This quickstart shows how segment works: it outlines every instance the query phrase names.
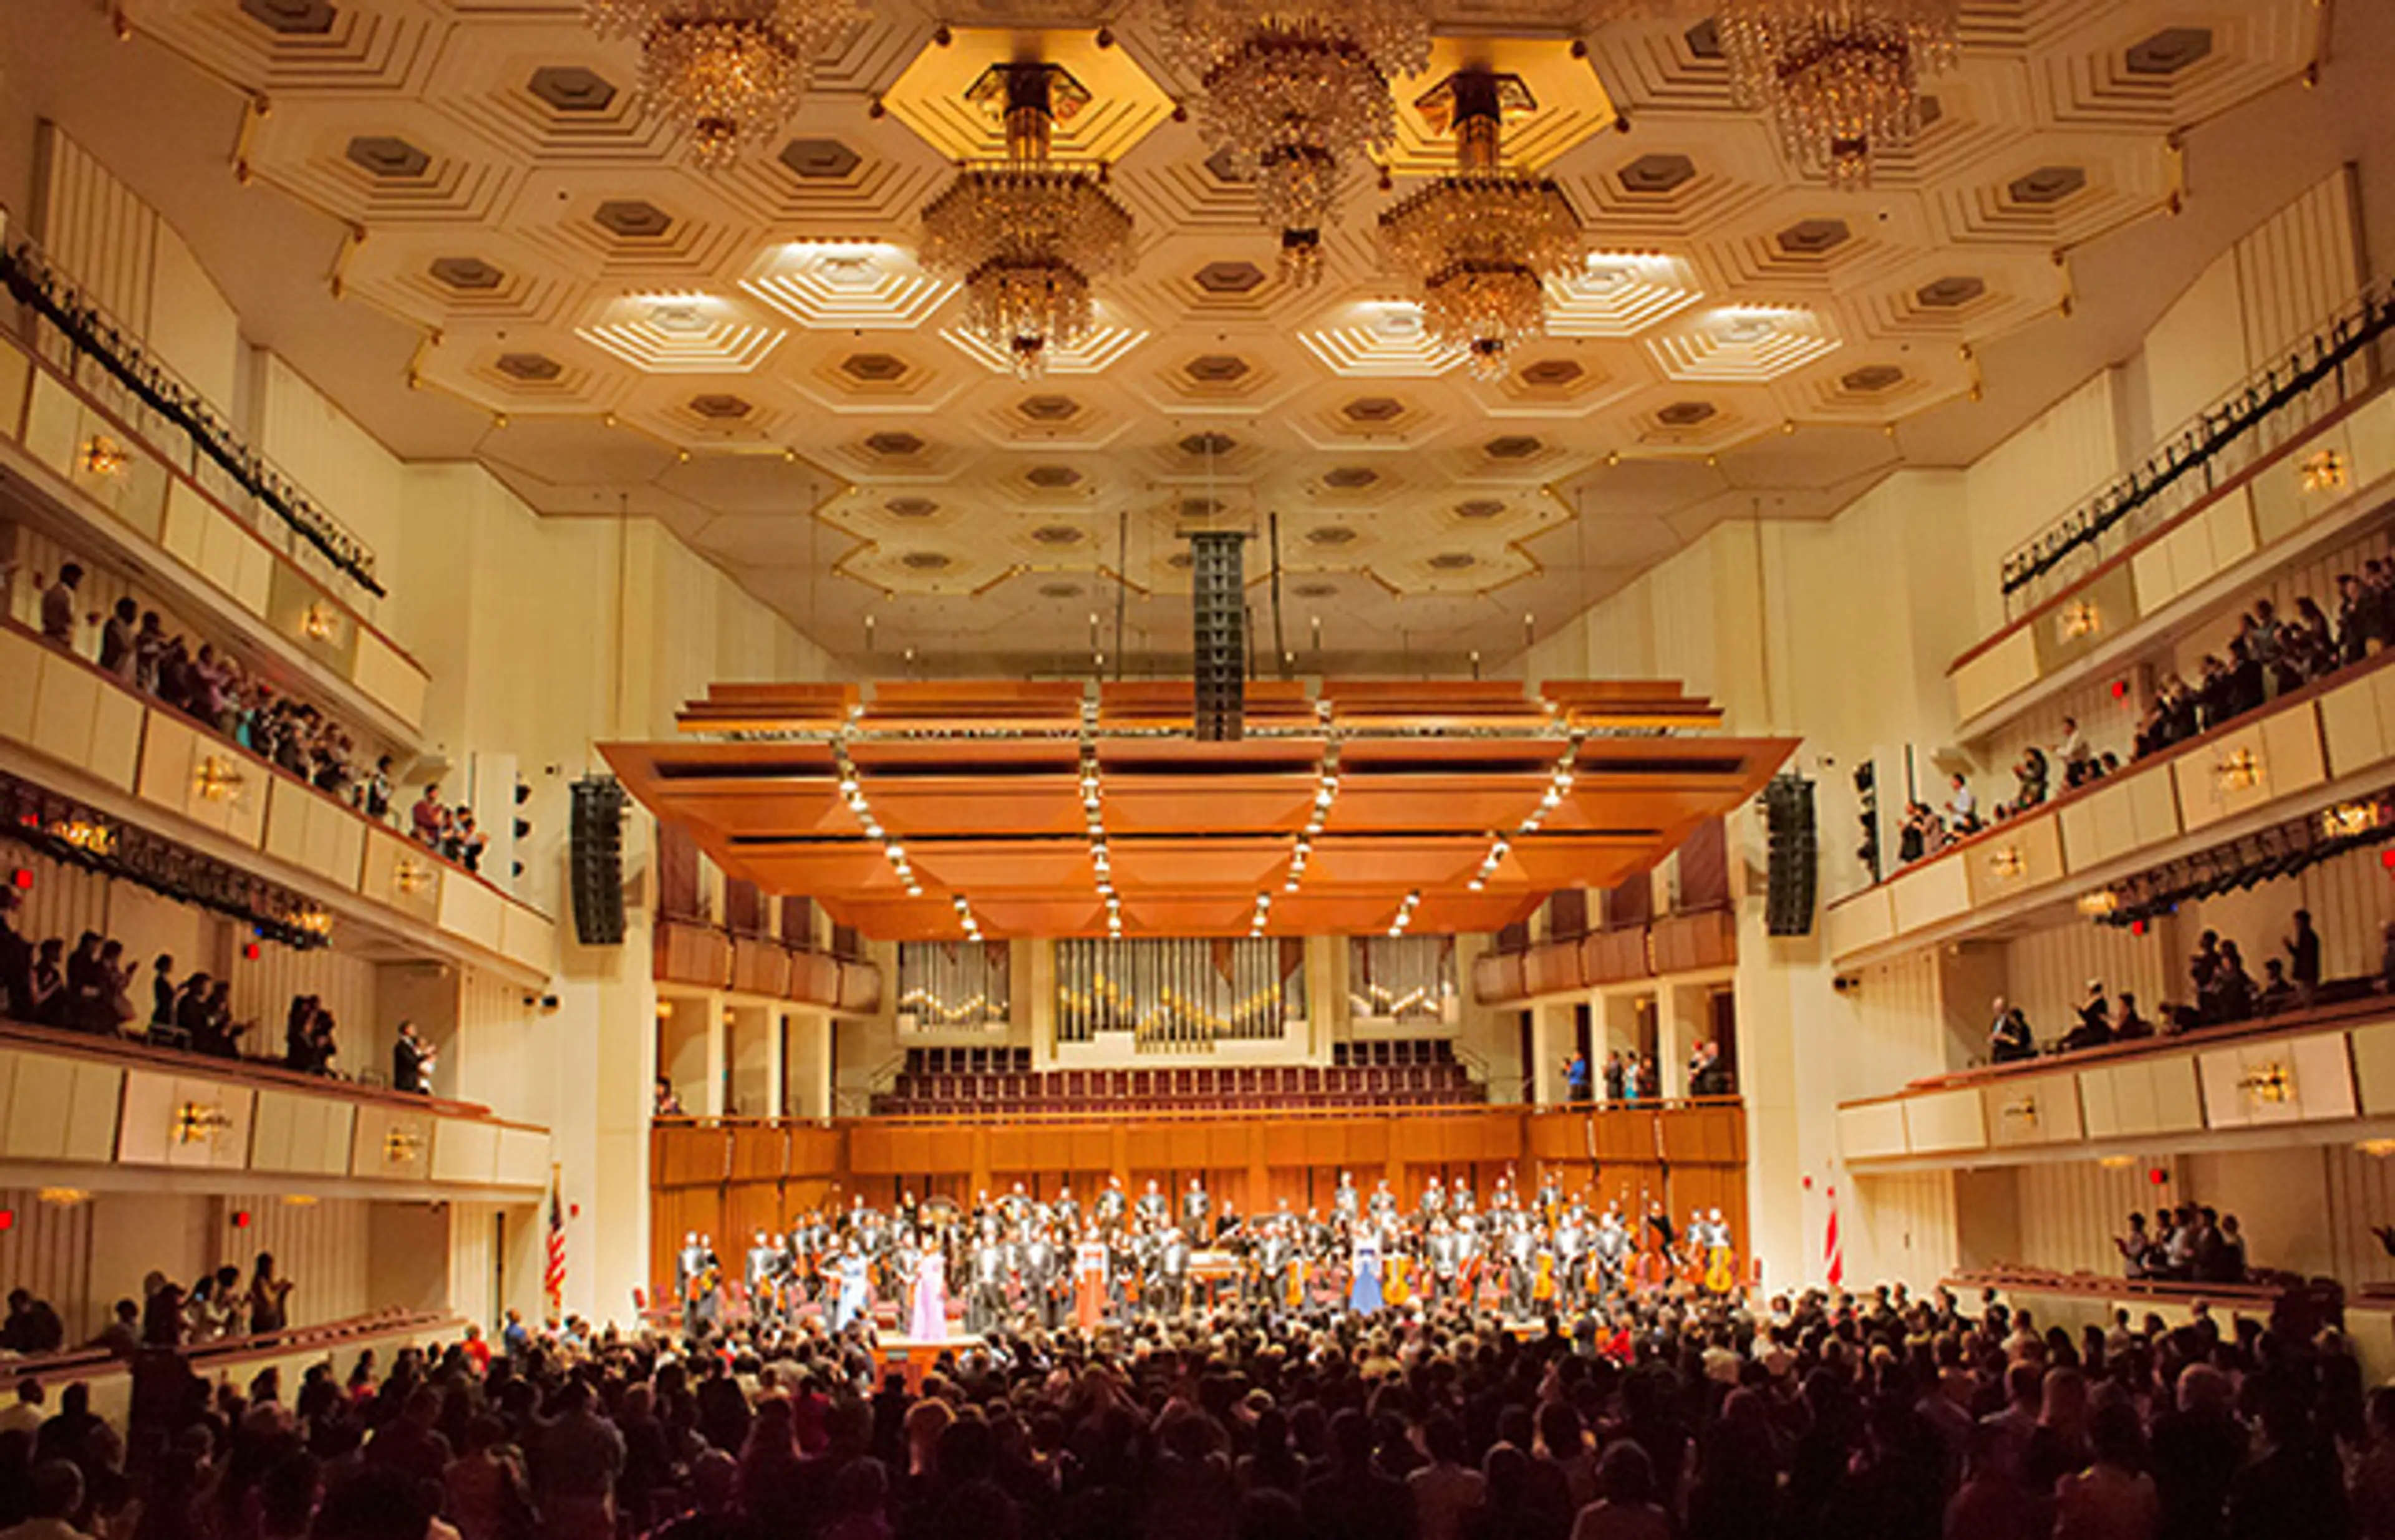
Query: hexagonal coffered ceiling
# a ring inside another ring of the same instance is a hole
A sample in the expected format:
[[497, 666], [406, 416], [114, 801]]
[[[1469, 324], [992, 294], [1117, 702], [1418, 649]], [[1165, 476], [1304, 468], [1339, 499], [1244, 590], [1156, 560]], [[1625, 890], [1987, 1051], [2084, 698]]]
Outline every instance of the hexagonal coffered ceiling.
[[[1904, 458], [1909, 436], [1981, 448], [1996, 432], [1963, 427], [1991, 343], [2057, 321], [2085, 242], [2172, 239], [2149, 215], [2182, 194], [2171, 133], [2311, 68], [2323, 47], [2315, 0], [1967, 0], [1964, 60], [1931, 82], [1925, 130], [1861, 192], [1835, 192], [1790, 167], [1764, 123], [1732, 106], [1718, 41], [1692, 11], [1582, 27], [1590, 7], [1565, 0], [1483, 0], [1435, 6], [1432, 67], [1395, 85], [1400, 125], [1387, 176], [1354, 178], [1313, 289], [1285, 281], [1250, 190], [1200, 141], [1147, 7], [1108, 1], [1085, 11], [1036, 0], [877, 0], [829, 57], [778, 140], [721, 173], [699, 173], [638, 98], [632, 49], [593, 40], [574, 0], [120, 0], [129, 27], [253, 97], [236, 169], [351, 230], [334, 279], [339, 293], [422, 329], [410, 384], [463, 405], [459, 442], [545, 512], [629, 507], [661, 517], [832, 648], [947, 671], [1078, 666], [1121, 615], [1126, 651], [1171, 662], [1185, 652], [1187, 568], [1175, 533], [1194, 521], [1249, 528], [1261, 628], [1277, 528], [1283, 647], [1355, 666], [1455, 667], [1468, 652], [1498, 658], [1731, 513], [1822, 517]], [[1000, 152], [1001, 125], [963, 97], [990, 64], [1034, 56], [1065, 65], [1091, 98], [1058, 135], [1060, 157], [1102, 170], [1136, 225], [1136, 264], [1097, 285], [1097, 331], [1027, 383], [968, 333], [957, 286], [916, 265], [919, 212], [963, 161]], [[1376, 255], [1374, 219], [1451, 156], [1417, 102], [1464, 64], [1518, 74], [1531, 102], [1505, 130], [1511, 155], [1555, 180], [1587, 231], [1585, 257], [1550, 289], [1550, 331], [1487, 381], [1434, 341]], [[2049, 401], [2104, 360], [2064, 361], [2023, 390]], [[224, 239], [197, 243], [212, 266], [245, 258]]]

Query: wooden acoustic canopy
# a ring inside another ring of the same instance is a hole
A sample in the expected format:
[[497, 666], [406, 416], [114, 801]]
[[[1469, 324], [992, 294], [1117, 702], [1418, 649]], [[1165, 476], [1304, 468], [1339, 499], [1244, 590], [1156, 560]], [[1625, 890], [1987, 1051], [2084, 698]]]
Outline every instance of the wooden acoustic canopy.
[[871, 686], [719, 684], [680, 714], [681, 739], [601, 746], [631, 793], [658, 817], [683, 827], [725, 871], [775, 894], [804, 895], [874, 939], [1133, 935], [1204, 936], [1489, 933], [1525, 918], [1557, 888], [1607, 888], [1661, 861], [1700, 824], [1751, 798], [1793, 751], [1794, 739], [1714, 737], [1720, 712], [1671, 682], [1548, 682], [1533, 696], [1509, 681], [1250, 683], [1243, 739], [1213, 744], [1191, 737], [1191, 683], [1184, 681], [886, 683]]

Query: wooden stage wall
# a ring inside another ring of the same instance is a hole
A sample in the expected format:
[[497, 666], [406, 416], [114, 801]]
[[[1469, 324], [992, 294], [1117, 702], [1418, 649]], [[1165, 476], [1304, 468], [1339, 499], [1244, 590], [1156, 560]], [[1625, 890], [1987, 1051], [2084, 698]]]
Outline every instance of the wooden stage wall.
[[1017, 1182], [1042, 1198], [1069, 1184], [1085, 1201], [1117, 1174], [1137, 1192], [1152, 1178], [1174, 1191], [1198, 1175], [1218, 1201], [1248, 1213], [1288, 1198], [1293, 1207], [1327, 1203], [1343, 1168], [1366, 1190], [1385, 1177], [1409, 1206], [1431, 1177], [1468, 1180], [1482, 1201], [1511, 1165], [1517, 1186], [1532, 1188], [1552, 1170], [1567, 1192], [1587, 1189], [1629, 1210], [1654, 1196], [1667, 1201], [1676, 1222], [1694, 1209], [1720, 1207], [1742, 1247], [1746, 1236], [1744, 1112], [1736, 1099], [1683, 1101], [1648, 1107], [1534, 1110], [1517, 1107], [1336, 1111], [1237, 1111], [1168, 1118], [983, 1120], [866, 1119], [831, 1122], [739, 1120], [661, 1120], [652, 1128], [652, 1277], [670, 1289], [674, 1252], [685, 1231], [708, 1232], [728, 1259], [754, 1230], [785, 1231], [794, 1215], [857, 1194], [886, 1209], [902, 1191], [969, 1203], [976, 1192], [1004, 1193]]

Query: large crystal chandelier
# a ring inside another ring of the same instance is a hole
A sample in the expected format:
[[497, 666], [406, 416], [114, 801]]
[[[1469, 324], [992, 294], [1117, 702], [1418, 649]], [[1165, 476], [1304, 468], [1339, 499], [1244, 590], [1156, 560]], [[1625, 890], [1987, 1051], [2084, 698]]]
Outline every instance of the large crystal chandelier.
[[1092, 315], [1090, 279], [1130, 265], [1132, 219], [1092, 174], [1054, 165], [1049, 159], [1053, 124], [1088, 100], [1084, 90], [1057, 66], [1036, 62], [998, 65], [975, 86], [972, 100], [1002, 108], [1007, 149], [1004, 162], [962, 170], [949, 188], [923, 209], [920, 262], [927, 270], [963, 284], [967, 329], [1010, 359], [1018, 377], [1031, 378], [1042, 374], [1054, 349], [1074, 347], [1089, 335]]
[[1322, 233], [1341, 200], [1351, 167], [1358, 158], [1386, 152], [1396, 137], [1391, 81], [1423, 69], [1431, 53], [1427, 8], [1416, 0], [1158, 0], [1163, 45], [1175, 64], [1198, 79], [1196, 123], [1208, 146], [1224, 156], [1230, 174], [1253, 181], [1264, 220], [1280, 230], [1282, 276], [1308, 285], [1319, 274]]
[[1502, 116], [1532, 104], [1517, 77], [1468, 70], [1451, 77], [1417, 103], [1435, 123], [1445, 117], [1456, 140], [1458, 168], [1382, 214], [1381, 228], [1384, 250], [1416, 285], [1425, 329], [1436, 340], [1465, 351], [1474, 372], [1484, 378], [1501, 376], [1517, 345], [1544, 332], [1546, 281], [1576, 269], [1582, 256], [1581, 225], [1554, 181], [1502, 167], [1499, 158]]
[[1952, 65], [1958, 49], [1959, 0], [1720, 0], [1716, 25], [1739, 104], [1770, 113], [1789, 161], [1839, 188], [1868, 185], [1875, 154], [1910, 145], [1922, 126], [1920, 81]]
[[589, 0], [589, 20], [601, 37], [631, 37], [642, 46], [638, 91], [644, 104], [680, 126], [691, 161], [708, 169], [727, 166], [788, 121], [808, 84], [814, 59], [832, 46], [857, 18], [852, 0]]

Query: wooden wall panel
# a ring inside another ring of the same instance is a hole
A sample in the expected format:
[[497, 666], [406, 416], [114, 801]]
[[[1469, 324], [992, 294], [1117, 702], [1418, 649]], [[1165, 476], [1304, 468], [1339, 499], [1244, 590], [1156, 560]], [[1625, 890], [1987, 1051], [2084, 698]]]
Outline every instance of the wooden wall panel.
[[732, 1132], [730, 1169], [734, 1180], [778, 1179], [791, 1168], [789, 1134], [781, 1128], [770, 1127], [740, 1127]]

